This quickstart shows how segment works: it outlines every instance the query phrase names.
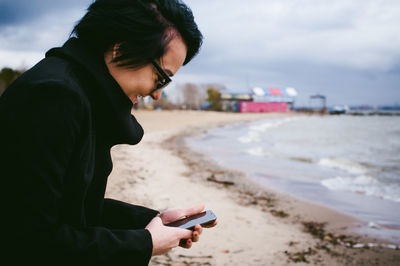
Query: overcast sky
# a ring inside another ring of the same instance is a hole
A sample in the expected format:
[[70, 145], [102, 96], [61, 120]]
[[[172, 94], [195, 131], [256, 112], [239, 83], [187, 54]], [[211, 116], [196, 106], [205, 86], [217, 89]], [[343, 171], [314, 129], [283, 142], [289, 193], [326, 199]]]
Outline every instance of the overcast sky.
[[[181, 84], [186, 82], [201, 83], [219, 83], [234, 91], [244, 91], [253, 87], [276, 88], [294, 87], [299, 93], [297, 105], [307, 105], [311, 94], [321, 93], [327, 96], [328, 105], [341, 104], [369, 104], [376, 105], [400, 103], [400, 1], [396, 0], [206, 0], [185, 0], [193, 12], [197, 22], [205, 38], [200, 54], [187, 66], [182, 68], [174, 78], [175, 84]], [[55, 46], [60, 46], [64, 43], [76, 22], [83, 16], [91, 0], [0, 0], [0, 67], [29, 68], [39, 61], [47, 50]], [[169, 90], [173, 90], [174, 84]]]

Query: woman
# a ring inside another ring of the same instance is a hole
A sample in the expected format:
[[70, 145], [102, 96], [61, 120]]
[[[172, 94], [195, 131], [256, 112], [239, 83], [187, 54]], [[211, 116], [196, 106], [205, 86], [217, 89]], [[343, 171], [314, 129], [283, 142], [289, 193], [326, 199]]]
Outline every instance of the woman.
[[3, 239], [7, 245], [5, 252], [12, 260], [14, 265], [37, 262], [41, 265], [71, 265], [75, 264], [96, 265], [147, 265], [152, 255], [162, 254], [179, 245], [189, 249], [194, 241], [198, 241], [202, 229], [198, 224], [194, 231], [168, 227], [163, 225], [185, 216], [201, 212], [204, 206], [160, 212], [110, 199], [104, 199], [107, 178], [113, 168], [109, 149], [116, 144], [137, 144], [143, 136], [143, 129], [131, 114], [131, 109], [138, 97], [150, 96], [156, 100], [160, 98], [161, 92], [181, 66], [186, 64], [197, 54], [202, 42], [202, 36], [188, 7], [179, 0], [97, 0], [89, 8], [87, 13], [74, 28], [72, 37], [60, 48], [50, 49], [43, 60], [26, 72], [9, 87], [0, 99], [0, 121], [1, 173], [6, 200], [4, 226], [7, 230]]

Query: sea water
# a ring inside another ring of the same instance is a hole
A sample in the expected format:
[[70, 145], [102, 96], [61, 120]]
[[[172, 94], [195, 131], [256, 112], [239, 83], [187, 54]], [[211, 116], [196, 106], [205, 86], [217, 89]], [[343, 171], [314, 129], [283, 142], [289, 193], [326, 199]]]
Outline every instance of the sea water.
[[293, 196], [329, 207], [364, 221], [371, 226], [365, 230], [370, 236], [376, 236], [400, 243], [400, 117], [378, 116], [343, 116], [293, 116], [232, 125], [210, 130], [200, 137], [188, 139], [188, 145], [196, 150], [209, 155], [221, 165], [246, 172], [262, 185]]

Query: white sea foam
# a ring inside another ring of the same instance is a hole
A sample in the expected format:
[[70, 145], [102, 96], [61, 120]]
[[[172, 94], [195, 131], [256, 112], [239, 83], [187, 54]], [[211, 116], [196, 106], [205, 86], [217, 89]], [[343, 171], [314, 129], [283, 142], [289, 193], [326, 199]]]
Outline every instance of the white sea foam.
[[368, 244], [362, 243], [358, 243], [354, 244], [350, 243], [344, 243], [345, 246], [353, 248], [361, 248], [370, 247], [368, 248], [380, 247], [393, 249], [397, 249], [400, 247], [397, 245], [391, 244], [387, 244], [379, 243], [381, 244], [375, 243], [366, 243]]
[[341, 158], [323, 158], [318, 161], [318, 165], [325, 167], [343, 170], [346, 171], [351, 174], [364, 174], [368, 172], [368, 168], [356, 162], [349, 160]]
[[239, 141], [243, 143], [256, 143], [261, 141], [262, 139], [262, 135], [268, 130], [272, 128], [276, 128], [288, 122], [295, 120], [295, 118], [283, 118], [285, 119], [281, 119], [273, 121], [269, 121], [262, 124], [250, 126], [247, 134], [238, 138]]
[[259, 132], [253, 131], [249, 131], [246, 135], [238, 138], [239, 141], [243, 143], [253, 143], [260, 142], [261, 140], [261, 134]]
[[246, 154], [247, 153], [254, 156], [264, 157], [269, 155], [269, 153], [265, 151], [262, 147], [256, 147], [254, 148], [253, 148], [246, 150]]
[[380, 229], [382, 227], [380, 225], [371, 221], [371, 222], [368, 223], [368, 227], [376, 229]]
[[400, 202], [400, 186], [393, 184], [389, 185], [381, 183], [376, 178], [366, 175], [362, 175], [354, 177], [339, 177], [322, 180], [321, 184], [331, 190], [348, 191], [367, 195], [394, 201], [396, 202]]

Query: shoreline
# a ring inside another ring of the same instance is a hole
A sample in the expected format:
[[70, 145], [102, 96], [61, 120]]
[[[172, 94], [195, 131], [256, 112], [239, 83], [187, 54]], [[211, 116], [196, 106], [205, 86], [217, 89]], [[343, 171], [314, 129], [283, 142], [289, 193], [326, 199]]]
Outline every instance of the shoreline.
[[[281, 167], [282, 173], [274, 176], [274, 171], [270, 171], [269, 167], [275, 167], [264, 157], [263, 161], [258, 160], [259, 157], [248, 156], [244, 158], [240, 156], [241, 160], [247, 160], [242, 165], [253, 165], [257, 170], [247, 167], [243, 167], [234, 163], [242, 163], [237, 158], [236, 149], [234, 148], [236, 154], [231, 156], [225, 149], [231, 150], [231, 145], [236, 147], [234, 143], [229, 143], [242, 136], [248, 136], [246, 131], [240, 130], [254, 127], [268, 125], [273, 125], [288, 120], [290, 121], [294, 119], [286, 117], [271, 122], [267, 119], [256, 123], [250, 123], [250, 127], [245, 124], [231, 125], [211, 130], [209, 134], [207, 130], [194, 136], [188, 136], [187, 145], [186, 147], [205, 154], [216, 161], [228, 169], [233, 168], [239, 171], [243, 171], [248, 174], [248, 180], [266, 188], [268, 191], [272, 191], [312, 206], [327, 208], [342, 217], [349, 216], [349, 221], [344, 222], [346, 227], [349, 222], [355, 223], [347, 230], [349, 234], [366, 235], [371, 239], [377, 238], [381, 241], [400, 246], [400, 228], [393, 223], [379, 223], [379, 219], [385, 219], [382, 209], [389, 211], [396, 210], [397, 206], [393, 202], [369, 196], [361, 195], [362, 192], [354, 193], [343, 192], [339, 191], [335, 196], [335, 191], [330, 190], [322, 185], [320, 182], [312, 183], [295, 187], [300, 181], [288, 179], [285, 175], [289, 173]], [[335, 216], [334, 224], [329, 227], [341, 228], [340, 224]], [[309, 180], [306, 176], [311, 173], [304, 171], [299, 171], [299, 175], [304, 176], [305, 180]], [[302, 114], [299, 119], [311, 119]], [[315, 208], [311, 207], [306, 213], [313, 212]], [[234, 133], [237, 129], [241, 132], [239, 135]], [[290, 168], [290, 161], [285, 166]], [[279, 187], [280, 182], [286, 184]], [[252, 157], [257, 162], [257, 166], [253, 161]], [[225, 132], [228, 138], [224, 140]], [[208, 141], [208, 136], [213, 139]], [[324, 195], [329, 192], [329, 197]], [[333, 217], [329, 218], [326, 219], [331, 221]], [[216, 143], [215, 149], [212, 143]], [[232, 133], [235, 137], [232, 140]], [[309, 193], [308, 197], [304, 193]], [[370, 217], [365, 217], [367, 213]], [[368, 213], [369, 210], [374, 213]], [[358, 212], [358, 215], [352, 212]]]
[[[173, 151], [175, 155], [181, 157], [192, 169], [192, 171], [200, 173], [202, 168], [206, 167], [205, 172], [210, 172], [210, 177], [204, 179], [203, 173], [196, 176], [187, 176], [190, 178], [203, 178], [204, 182], [214, 182], [225, 188], [232, 186], [231, 191], [233, 190], [241, 196], [237, 203], [245, 205], [253, 205], [259, 207], [262, 211], [275, 213], [280, 212], [285, 217], [285, 213], [293, 217], [291, 222], [296, 223], [307, 221], [319, 223], [326, 223], [325, 228], [327, 232], [341, 235], [346, 234], [349, 238], [349, 242], [342, 245], [350, 244], [359, 247], [366, 245], [373, 247], [377, 245], [394, 249], [399, 249], [399, 244], [386, 239], [367, 236], [362, 234], [362, 229], [356, 232], [358, 228], [365, 226], [369, 223], [352, 216], [320, 204], [303, 199], [263, 186], [261, 187], [259, 183], [249, 176], [241, 171], [237, 170], [233, 170], [220, 165], [206, 155], [189, 148], [184, 140], [206, 133], [208, 129], [204, 129], [200, 132], [195, 132], [190, 130], [171, 137], [164, 146]], [[262, 198], [268, 198], [267, 203], [271, 201], [275, 202], [275, 208], [264, 208], [262, 205]], [[230, 122], [217, 126], [222, 127], [231, 124]], [[258, 202], [261, 198], [261, 204]], [[246, 121], [245, 123], [252, 121]], [[279, 198], [279, 201], [275, 200]]]
[[[248, 177], [244, 173], [221, 167], [210, 158], [188, 148], [185, 143], [185, 138], [200, 134], [211, 128], [218, 127], [234, 123], [243, 123], [263, 119], [289, 116], [280, 114], [239, 116], [235, 114], [225, 114], [186, 112], [150, 112], [144, 111], [134, 114], [139, 120], [143, 119], [144, 127], [149, 129], [153, 137], [162, 137], [154, 143], [147, 143], [146, 148], [158, 146], [180, 160], [184, 165], [181, 178], [190, 184], [203, 187], [205, 192], [211, 190], [215, 193], [221, 194], [231, 207], [239, 208], [246, 212], [255, 213], [259, 218], [258, 224], [266, 218], [267, 224], [262, 229], [266, 231], [266, 236], [273, 240], [270, 235], [279, 235], [279, 230], [291, 230], [289, 235], [283, 234], [276, 238], [277, 248], [272, 254], [264, 255], [262, 247], [255, 250], [256, 259], [268, 264], [269, 260], [279, 265], [285, 265], [298, 261], [301, 263], [346, 265], [350, 263], [356, 265], [373, 260], [383, 262], [387, 265], [395, 265], [399, 255], [399, 251], [381, 247], [369, 247], [368, 243], [374, 242], [382, 244], [388, 242], [367, 238], [358, 234], [348, 232], [349, 228], [355, 227], [361, 222], [357, 219], [320, 205], [305, 201], [258, 185], [255, 181]], [[203, 261], [198, 265], [229, 265], [229, 259], [236, 265], [241, 265], [240, 260], [245, 261], [247, 255], [242, 246], [240, 250], [225, 249], [218, 255], [201, 252], [201, 255], [193, 257], [190, 252], [181, 249], [175, 250], [163, 256], [153, 257], [151, 265], [169, 264], [190, 261], [196, 265], [196, 261]], [[183, 123], [175, 130], [168, 130], [171, 125], [160, 125], [152, 124], [152, 119], [166, 122], [165, 119], [156, 117], [162, 114], [176, 116], [184, 115], [202, 116], [206, 120], [198, 123]], [[161, 190], [157, 190], [150, 195], [144, 195], [131, 201], [159, 209], [159, 204], [150, 199]], [[242, 223], [241, 219], [247, 219], [245, 224], [252, 224], [251, 228], [245, 228], [249, 231], [254, 230], [260, 230], [257, 224], [253, 224], [251, 219], [240, 217], [238, 224]], [[219, 209], [215, 205], [217, 217], [232, 216], [223, 209]], [[210, 195], [210, 205], [214, 204], [215, 195]], [[244, 265], [260, 265], [258, 262], [248, 263]], [[218, 119], [207, 119], [213, 116], [222, 116]], [[145, 185], [146, 189], [151, 187], [150, 183]], [[134, 187], [138, 184], [134, 182], [130, 184]], [[354, 248], [345, 247], [346, 243]], [[212, 236], [207, 232], [206, 238]], [[259, 245], [263, 244], [261, 239]]]

